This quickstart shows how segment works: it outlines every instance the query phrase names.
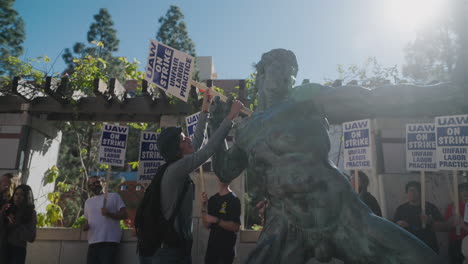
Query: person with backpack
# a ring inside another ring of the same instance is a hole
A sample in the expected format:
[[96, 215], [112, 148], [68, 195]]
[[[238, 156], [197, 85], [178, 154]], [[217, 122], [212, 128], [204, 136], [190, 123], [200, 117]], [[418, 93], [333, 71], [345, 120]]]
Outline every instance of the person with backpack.
[[202, 109], [193, 142], [183, 134], [181, 127], [170, 127], [163, 129], [158, 138], [157, 145], [159, 151], [166, 163], [159, 168], [150, 185], [145, 192], [144, 197], [138, 208], [135, 220], [135, 227], [138, 239], [137, 249], [141, 260], [147, 261], [151, 258], [153, 263], [169, 264], [174, 263], [191, 264], [192, 232], [192, 216], [194, 193], [194, 185], [189, 174], [209, 159], [224, 141], [232, 126], [232, 121], [238, 114], [243, 106], [241, 102], [236, 100], [232, 102], [231, 108], [221, 125], [202, 149], [198, 150], [203, 140], [203, 136], [210, 104], [208, 92], [205, 92]]

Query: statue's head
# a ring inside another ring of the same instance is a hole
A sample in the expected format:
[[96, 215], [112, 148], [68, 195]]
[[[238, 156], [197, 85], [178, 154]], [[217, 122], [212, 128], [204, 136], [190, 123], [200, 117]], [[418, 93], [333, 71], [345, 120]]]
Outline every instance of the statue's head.
[[293, 87], [298, 69], [296, 57], [292, 51], [284, 49], [275, 49], [263, 54], [261, 60], [256, 65], [257, 74], [256, 77], [256, 85], [259, 95], [259, 107], [261, 111], [284, 99], [288, 94], [291, 88]]

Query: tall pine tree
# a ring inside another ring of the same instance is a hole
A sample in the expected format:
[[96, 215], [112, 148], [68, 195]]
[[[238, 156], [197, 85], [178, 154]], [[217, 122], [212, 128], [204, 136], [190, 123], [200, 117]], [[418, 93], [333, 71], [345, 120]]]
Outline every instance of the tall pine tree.
[[[105, 8], [100, 8], [99, 13], [94, 16], [94, 21], [90, 26], [87, 36], [88, 45], [81, 42], [75, 43], [72, 50], [67, 48], [62, 56], [67, 66], [67, 72], [72, 72], [74, 67], [73, 58], [81, 58], [87, 55], [101, 58], [107, 61], [107, 69], [106, 69], [108, 77], [122, 78], [123, 72], [123, 67], [121, 62], [117, 58], [113, 56], [113, 52], [119, 51], [118, 50], [120, 40], [117, 37], [117, 31], [114, 27], [114, 23], [110, 14]], [[99, 41], [103, 45], [96, 46]]]
[[156, 35], [156, 39], [161, 42], [183, 52], [187, 53], [196, 58], [195, 45], [189, 36], [187, 30], [186, 24], [184, 21], [184, 16], [181, 10], [178, 6], [171, 5], [164, 17], [160, 17], [158, 21], [160, 23], [160, 27]]
[[23, 54], [23, 49], [22, 45], [25, 39], [25, 25], [23, 20], [18, 13], [13, 7], [15, 0], [1, 0], [0, 3], [0, 75], [9, 75], [11, 76], [15, 74], [15, 69], [10, 66], [7, 62], [8, 56], [15, 56], [17, 57]]

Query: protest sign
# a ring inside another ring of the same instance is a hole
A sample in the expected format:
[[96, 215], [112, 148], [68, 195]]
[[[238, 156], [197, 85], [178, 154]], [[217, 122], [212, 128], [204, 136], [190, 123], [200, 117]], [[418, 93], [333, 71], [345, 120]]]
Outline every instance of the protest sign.
[[139, 160], [138, 172], [138, 176], [137, 180], [139, 183], [146, 184], [150, 183], [157, 170], [161, 165], [165, 163], [163, 158], [158, 151], [156, 142], [159, 134], [153, 132], [149, 132], [141, 131], [140, 143]]
[[[188, 136], [189, 136], [191, 140], [193, 140], [197, 126], [201, 111], [192, 115], [186, 117], [186, 121]], [[202, 128], [205, 129], [203, 142], [202, 143], [200, 147], [201, 149], [208, 141], [208, 137], [207, 133], [206, 128]]]
[[104, 164], [115, 166], [124, 167], [125, 161], [126, 146], [127, 142], [128, 131], [128, 127], [108, 124], [103, 124], [103, 130], [101, 135], [99, 151], [98, 162]]
[[436, 139], [437, 165], [438, 169], [445, 170], [468, 170], [468, 115], [459, 115], [455, 116], [444, 116], [435, 118], [436, 130]]
[[408, 171], [433, 171], [437, 170], [436, 157], [436, 149], [435, 128], [435, 124], [406, 124], [406, 166]]
[[186, 102], [187, 102], [191, 85], [190, 83], [194, 66], [194, 58], [187, 54], [152, 39], [150, 42], [148, 58], [146, 67], [145, 78], [149, 83], [153, 83], [159, 88], [176, 97]]
[[372, 154], [371, 150], [372, 148], [370, 119], [364, 119], [366, 120], [361, 120], [343, 123], [344, 154], [344, 165], [345, 169], [349, 170], [353, 170], [372, 169]]

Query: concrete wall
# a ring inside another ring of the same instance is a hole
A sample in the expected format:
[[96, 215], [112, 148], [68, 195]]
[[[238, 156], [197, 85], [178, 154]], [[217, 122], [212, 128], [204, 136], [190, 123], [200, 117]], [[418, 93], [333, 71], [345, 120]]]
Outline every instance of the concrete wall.
[[[36, 242], [28, 244], [26, 264], [79, 264], [86, 263], [87, 245], [86, 233], [79, 229], [63, 228], [43, 228], [38, 229]], [[119, 264], [137, 263], [136, 246], [136, 240], [133, 234], [133, 230], [124, 230], [122, 240], [117, 258]], [[236, 264], [244, 262], [247, 255], [254, 248], [258, 235], [259, 231], [243, 231], [240, 235], [238, 248], [237, 251], [238, 255], [235, 262]], [[194, 264], [203, 264], [204, 252], [202, 257], [194, 254], [193, 261]], [[195, 244], [193, 254], [197, 250]]]
[[56, 128], [54, 122], [38, 119], [31, 116], [26, 113], [20, 114], [0, 114], [0, 149], [8, 151], [0, 151], [0, 175], [7, 172], [12, 172], [20, 177], [19, 182], [29, 184], [33, 191], [36, 202], [36, 208], [38, 212], [44, 211], [45, 207], [48, 203], [46, 194], [54, 190], [54, 184], [43, 184], [42, 180], [45, 172], [57, 163], [58, 154], [62, 135], [60, 131]]

